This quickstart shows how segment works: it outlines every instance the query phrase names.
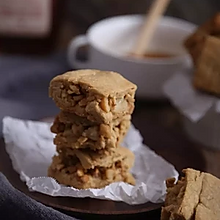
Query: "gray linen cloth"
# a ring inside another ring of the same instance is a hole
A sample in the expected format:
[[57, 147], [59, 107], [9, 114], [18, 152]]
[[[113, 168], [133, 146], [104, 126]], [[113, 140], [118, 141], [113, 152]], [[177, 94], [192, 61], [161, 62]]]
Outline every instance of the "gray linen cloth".
[[27, 219], [34, 220], [73, 220], [76, 218], [73, 218], [55, 210], [51, 208], [47, 207], [32, 199], [27, 196], [14, 188], [8, 181], [5, 176], [1, 173], [0, 174], [0, 219], [3, 220], [13, 220], [17, 219], [22, 220], [29, 220]]

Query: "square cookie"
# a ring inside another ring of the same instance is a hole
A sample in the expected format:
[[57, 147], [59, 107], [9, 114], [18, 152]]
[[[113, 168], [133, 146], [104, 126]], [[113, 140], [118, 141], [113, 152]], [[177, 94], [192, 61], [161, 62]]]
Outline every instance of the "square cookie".
[[49, 90], [49, 94], [52, 98], [56, 104], [61, 110], [73, 113], [79, 116], [84, 117], [91, 121], [108, 124], [113, 120], [132, 113], [134, 109], [134, 98], [135, 92], [137, 88], [135, 84], [132, 83], [123, 77], [119, 74], [115, 72], [95, 70], [91, 70], [83, 70], [71, 71], [66, 73], [62, 75], [57, 76], [51, 80]]

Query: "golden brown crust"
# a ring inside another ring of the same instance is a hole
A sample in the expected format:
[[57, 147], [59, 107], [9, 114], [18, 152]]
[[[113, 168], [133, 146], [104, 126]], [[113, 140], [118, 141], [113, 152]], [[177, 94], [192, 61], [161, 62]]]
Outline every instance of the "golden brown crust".
[[99, 123], [104, 123], [109, 124], [113, 120], [132, 113], [134, 109], [134, 96], [137, 86], [127, 80], [119, 74], [114, 72], [101, 71], [97, 70], [79, 70], [77, 71], [72, 71], [58, 76], [51, 80], [50, 84], [49, 93], [59, 108], [64, 111], [70, 112], [82, 117], [85, 117], [91, 121]]

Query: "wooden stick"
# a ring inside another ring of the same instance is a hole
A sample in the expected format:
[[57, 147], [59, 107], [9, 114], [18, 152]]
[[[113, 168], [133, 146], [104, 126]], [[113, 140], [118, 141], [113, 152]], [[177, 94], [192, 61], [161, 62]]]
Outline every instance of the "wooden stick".
[[159, 20], [163, 14], [167, 7], [170, 1], [171, 0], [155, 0], [153, 4], [150, 9], [149, 13], [147, 13], [143, 27], [138, 37], [137, 41], [133, 54], [137, 56], [143, 56], [146, 52], [148, 48], [152, 37], [157, 27]]

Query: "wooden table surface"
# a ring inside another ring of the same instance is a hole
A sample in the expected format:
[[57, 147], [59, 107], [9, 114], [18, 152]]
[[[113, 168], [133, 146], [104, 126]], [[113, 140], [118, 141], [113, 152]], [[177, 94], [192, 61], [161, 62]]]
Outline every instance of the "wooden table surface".
[[[174, 131], [185, 136], [188, 140], [189, 138], [184, 131], [181, 114], [167, 101], [159, 102], [150, 102], [142, 101], [138, 100], [136, 103], [136, 107], [134, 117], [143, 118], [145, 118], [155, 124], [157, 124], [163, 127], [172, 132]], [[205, 171], [210, 173], [220, 178], [220, 151], [211, 149], [201, 145], [201, 144], [196, 143], [196, 145], [198, 149], [202, 155], [205, 161], [206, 166], [205, 167]], [[196, 157], [195, 160], [197, 159]]]

